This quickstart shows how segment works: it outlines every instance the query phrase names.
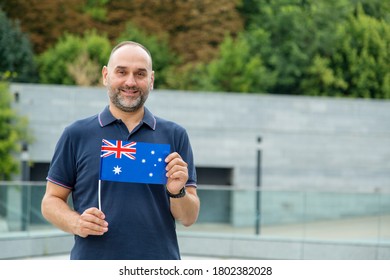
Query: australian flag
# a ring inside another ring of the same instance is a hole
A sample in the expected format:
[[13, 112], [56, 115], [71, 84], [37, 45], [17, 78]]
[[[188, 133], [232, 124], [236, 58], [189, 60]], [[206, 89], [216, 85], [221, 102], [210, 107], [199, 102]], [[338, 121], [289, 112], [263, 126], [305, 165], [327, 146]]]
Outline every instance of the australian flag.
[[127, 182], [153, 184], [166, 184], [167, 180], [165, 167], [166, 168], [165, 158], [170, 154], [170, 144], [157, 144], [138, 142], [133, 142], [118, 140], [109, 140], [103, 139], [102, 142], [101, 152], [100, 175], [100, 180], [110, 181]]

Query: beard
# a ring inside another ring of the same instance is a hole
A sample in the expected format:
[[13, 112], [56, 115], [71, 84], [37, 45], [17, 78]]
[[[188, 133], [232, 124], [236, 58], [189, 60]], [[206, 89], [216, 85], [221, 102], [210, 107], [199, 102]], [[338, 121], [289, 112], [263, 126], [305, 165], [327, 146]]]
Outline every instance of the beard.
[[[135, 112], [142, 108], [148, 97], [149, 93], [149, 89], [148, 87], [145, 91], [138, 87], [120, 87], [116, 89], [112, 88], [109, 84], [108, 86], [108, 93], [110, 100], [113, 105], [119, 109], [124, 112]], [[131, 90], [136, 91], [138, 92], [138, 96], [134, 97], [129, 97], [122, 95], [121, 94], [122, 90]]]

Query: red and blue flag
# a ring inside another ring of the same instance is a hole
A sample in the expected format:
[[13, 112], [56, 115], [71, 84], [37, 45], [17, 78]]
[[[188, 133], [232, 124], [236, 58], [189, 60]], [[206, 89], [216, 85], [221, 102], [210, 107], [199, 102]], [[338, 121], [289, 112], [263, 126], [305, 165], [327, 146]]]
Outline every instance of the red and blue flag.
[[170, 154], [170, 144], [159, 144], [139, 142], [133, 142], [118, 140], [110, 140], [102, 139], [100, 171], [100, 180], [110, 181], [155, 184], [166, 184], [167, 180], [165, 167], [166, 168], [165, 158]]

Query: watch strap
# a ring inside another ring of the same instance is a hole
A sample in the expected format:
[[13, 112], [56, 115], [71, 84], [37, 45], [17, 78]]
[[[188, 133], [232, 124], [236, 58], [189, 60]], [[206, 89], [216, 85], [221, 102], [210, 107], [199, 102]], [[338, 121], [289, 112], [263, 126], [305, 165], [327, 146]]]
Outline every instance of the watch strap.
[[173, 194], [168, 191], [168, 189], [166, 189], [167, 192], [169, 197], [174, 198], [180, 198], [185, 196], [186, 195], [186, 191], [184, 186], [179, 192], [178, 194]]

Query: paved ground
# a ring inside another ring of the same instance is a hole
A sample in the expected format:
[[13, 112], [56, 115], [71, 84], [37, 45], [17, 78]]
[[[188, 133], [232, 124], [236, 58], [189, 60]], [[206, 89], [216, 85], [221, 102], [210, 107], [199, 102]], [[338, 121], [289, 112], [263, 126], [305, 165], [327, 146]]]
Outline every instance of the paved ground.
[[[61, 254], [59, 255], [44, 256], [30, 257], [26, 258], [22, 258], [22, 260], [69, 260], [69, 255], [67, 254]], [[219, 259], [217, 258], [208, 257], [206, 258], [196, 256], [182, 256], [182, 259], [185, 260], [194, 260], [213, 259]], [[225, 257], [224, 259], [226, 259]]]
[[[264, 237], [290, 238], [324, 240], [334, 240], [363, 241], [361, 240], [370, 241], [390, 242], [390, 215], [382, 215], [378, 216], [371, 216], [320, 221], [314, 222], [277, 225], [264, 226], [260, 228], [260, 234]], [[178, 225], [178, 231], [191, 232], [197, 231], [202, 232], [220, 232], [228, 234], [242, 234], [255, 235], [255, 227], [235, 227], [225, 224], [205, 224], [196, 224], [188, 228]]]
[[[390, 244], [390, 215], [383, 215], [381, 216], [373, 216], [323, 221], [318, 222], [290, 224], [270, 226], [265, 226], [260, 229], [261, 236], [265, 237], [309, 239], [322, 240], [336, 240], [361, 241], [370, 241]], [[234, 234], [254, 235], [255, 230], [254, 227], [234, 227], [224, 224], [205, 224], [196, 224], [188, 228], [178, 226], [178, 231], [187, 232], [192, 232]], [[49, 260], [65, 260], [69, 259], [69, 254], [63, 254], [59, 255], [32, 257], [22, 259]], [[182, 256], [183, 259], [205, 259], [207, 258], [188, 256]]]

